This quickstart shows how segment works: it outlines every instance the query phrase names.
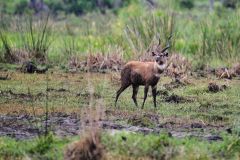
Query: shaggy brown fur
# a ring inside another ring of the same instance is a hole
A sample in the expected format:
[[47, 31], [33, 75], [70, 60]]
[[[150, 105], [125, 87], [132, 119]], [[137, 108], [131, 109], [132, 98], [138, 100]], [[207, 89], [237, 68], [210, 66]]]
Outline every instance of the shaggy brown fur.
[[142, 106], [143, 109], [145, 101], [146, 100], [149, 87], [151, 86], [152, 90], [152, 93], [154, 105], [155, 109], [157, 107], [156, 106], [157, 84], [160, 78], [160, 74], [167, 68], [168, 62], [168, 53], [167, 51], [170, 47], [170, 42], [172, 35], [170, 35], [168, 39], [168, 43], [166, 47], [162, 49], [160, 45], [161, 43], [160, 38], [158, 44], [153, 51], [151, 48], [152, 54], [153, 59], [154, 57], [154, 62], [150, 62], [132, 61], [128, 62], [124, 67], [121, 72], [121, 86], [119, 90], [117, 92], [115, 100], [115, 107], [116, 107], [118, 99], [121, 93], [132, 84], [133, 90], [132, 98], [136, 106], [138, 106], [137, 99], [136, 99], [138, 91], [138, 89], [140, 85], [144, 85], [145, 86], [144, 91], [144, 98]]
[[143, 109], [145, 101], [146, 100], [149, 87], [150, 87], [151, 85], [153, 98], [154, 106], [156, 109], [156, 100], [157, 84], [160, 78], [160, 75], [164, 70], [167, 66], [167, 54], [163, 53], [161, 53], [156, 56], [160, 59], [158, 59], [157, 58], [155, 62], [147, 62], [131, 61], [125, 65], [122, 71], [121, 72], [121, 88], [117, 91], [117, 95], [115, 101], [115, 106], [120, 95], [123, 91], [131, 85], [132, 85], [133, 89], [132, 99], [137, 107], [138, 105], [136, 98], [139, 86], [144, 85], [145, 86], [144, 91], [144, 98], [142, 106]]

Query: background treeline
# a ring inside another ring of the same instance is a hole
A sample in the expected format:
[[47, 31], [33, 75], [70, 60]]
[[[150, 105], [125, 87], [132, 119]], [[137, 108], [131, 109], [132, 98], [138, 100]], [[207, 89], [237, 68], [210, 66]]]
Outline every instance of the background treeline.
[[[60, 13], [69, 14], [81, 15], [89, 12], [96, 11], [100, 11], [104, 14], [106, 10], [111, 10], [115, 12], [120, 8], [124, 7], [128, 5], [133, 2], [138, 3], [143, 3], [144, 1], [151, 5], [156, 6], [158, 2], [157, 0], [10, 0], [6, 1], [2, 0], [0, 3], [0, 9], [1, 13], [10, 14], [15, 14], [34, 13], [38, 13], [42, 11], [50, 11], [55, 14], [62, 14]], [[209, 0], [209, 7], [214, 4], [214, 2], [220, 1], [224, 7], [230, 8], [234, 9], [238, 7], [240, 1], [238, 0]], [[195, 7], [195, 3], [199, 0], [175, 0], [176, 4], [177, 3], [183, 8], [191, 9]], [[207, 0], [202, 0], [205, 1]]]
[[96, 11], [100, 11], [104, 13], [106, 9], [114, 10], [115, 11], [118, 9], [127, 5], [132, 1], [130, 0], [14, 0], [4, 1], [0, 2], [1, 10], [1, 12], [7, 14], [22, 14], [31, 12], [38, 13], [42, 11], [50, 11], [55, 14], [65, 13], [66, 14], [70, 14], [81, 15], [88, 12]]

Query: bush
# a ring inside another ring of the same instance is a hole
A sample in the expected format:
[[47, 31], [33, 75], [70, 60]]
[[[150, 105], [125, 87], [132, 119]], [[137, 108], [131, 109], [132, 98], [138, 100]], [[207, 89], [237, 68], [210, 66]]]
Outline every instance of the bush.
[[223, 6], [227, 8], [230, 8], [235, 9], [236, 8], [239, 1], [237, 0], [223, 0]]
[[80, 15], [85, 14], [85, 13], [99, 10], [104, 13], [106, 9], [117, 9], [127, 5], [130, 4], [131, 0], [106, 0], [98, 1], [94, 0], [90, 1], [89, 0], [73, 1], [63, 1], [55, 0], [53, 1], [48, 1], [47, 3], [49, 7], [52, 11], [55, 14], [59, 12], [64, 12], [67, 14], [71, 14]]
[[35, 146], [32, 147], [29, 151], [30, 153], [35, 154], [36, 154], [36, 153], [41, 155], [45, 153], [50, 149], [53, 142], [54, 142], [54, 138], [52, 134], [48, 134], [47, 136], [40, 137], [38, 138], [36, 143]]
[[18, 14], [21, 15], [27, 12], [28, 8], [28, 4], [27, 0], [23, 0], [25, 1], [20, 1], [20, 2], [16, 4], [14, 11], [14, 14]]
[[80, 140], [75, 142], [68, 146], [68, 147], [65, 152], [64, 159], [67, 160], [101, 160], [103, 159], [104, 151], [103, 147], [101, 143], [101, 136], [99, 132], [91, 132], [89, 133], [84, 136]]
[[39, 23], [35, 22], [34, 21], [32, 17], [24, 21], [27, 21], [27, 23], [25, 22], [27, 24], [18, 24], [19, 26], [18, 28], [20, 29], [19, 32], [22, 39], [23, 46], [22, 47], [28, 52], [29, 56], [30, 59], [35, 61], [39, 63], [46, 63], [48, 57], [47, 56], [48, 51], [50, 46], [52, 42], [51, 34], [52, 32], [51, 27], [49, 24], [49, 15], [47, 15], [47, 17], [42, 20], [41, 19]]
[[194, 3], [193, 0], [181, 0], [180, 2], [180, 6], [183, 8], [192, 9], [194, 7]]
[[236, 59], [240, 58], [239, 54], [240, 50], [238, 46], [240, 45], [240, 34], [238, 31], [240, 28], [240, 24], [238, 23], [238, 19], [240, 18], [238, 13], [235, 13], [229, 16], [228, 16], [226, 21], [224, 21], [216, 22], [214, 18], [208, 19], [202, 24], [202, 44], [200, 48], [201, 52], [199, 54], [204, 62], [204, 63], [208, 62], [212, 58], [223, 60], [225, 61], [230, 60], [230, 61]]

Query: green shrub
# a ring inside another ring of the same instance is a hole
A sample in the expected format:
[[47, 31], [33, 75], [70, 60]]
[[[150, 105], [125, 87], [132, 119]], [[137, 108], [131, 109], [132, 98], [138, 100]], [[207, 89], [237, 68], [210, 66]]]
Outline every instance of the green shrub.
[[171, 141], [168, 135], [164, 134], [158, 135], [147, 135], [145, 136], [141, 134], [121, 133], [123, 134], [117, 134], [114, 138], [105, 136], [104, 138], [103, 136], [103, 141], [108, 150], [115, 151], [117, 154], [122, 155], [127, 155], [133, 157], [149, 157], [155, 159], [165, 159], [166, 157], [171, 158], [169, 157], [173, 158], [177, 152], [174, 148], [175, 148], [175, 146]]
[[194, 1], [192, 0], [180, 0], [180, 6], [183, 8], [192, 9], [194, 6]]
[[0, 62], [13, 62], [14, 60], [12, 54], [12, 47], [10, 43], [9, 39], [5, 31], [1, 29], [0, 30], [0, 41], [2, 45], [2, 48], [0, 52]]
[[227, 8], [230, 8], [235, 9], [236, 8], [238, 3], [239, 3], [239, 0], [223, 0], [223, 6]]
[[28, 1], [27, 0], [24, 0], [20, 1], [20, 2], [16, 4], [14, 11], [14, 14], [18, 14], [21, 15], [27, 12], [28, 9], [29, 11], [28, 5]]
[[43, 136], [38, 138], [35, 145], [28, 151], [32, 154], [43, 154], [47, 152], [49, 152], [47, 151], [51, 148], [53, 141], [54, 143], [54, 139], [53, 134], [48, 134], [47, 136]]
[[18, 157], [22, 157], [24, 154], [24, 149], [26, 148], [20, 147], [20, 146], [17, 141], [16, 141], [13, 139], [5, 137], [1, 137], [0, 140], [0, 159], [17, 159]]

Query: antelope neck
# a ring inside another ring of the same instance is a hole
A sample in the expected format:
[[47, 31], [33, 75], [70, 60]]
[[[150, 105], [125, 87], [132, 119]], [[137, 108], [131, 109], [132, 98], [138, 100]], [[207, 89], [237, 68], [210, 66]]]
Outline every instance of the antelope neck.
[[156, 77], [160, 78], [161, 73], [163, 72], [167, 65], [165, 64], [159, 65], [155, 60], [154, 64], [154, 68], [155, 74]]
[[161, 72], [165, 70], [167, 65], [165, 64], [167, 63], [165, 63], [161, 65], [159, 65], [155, 60], [154, 65], [154, 69], [158, 71], [159, 72]]

